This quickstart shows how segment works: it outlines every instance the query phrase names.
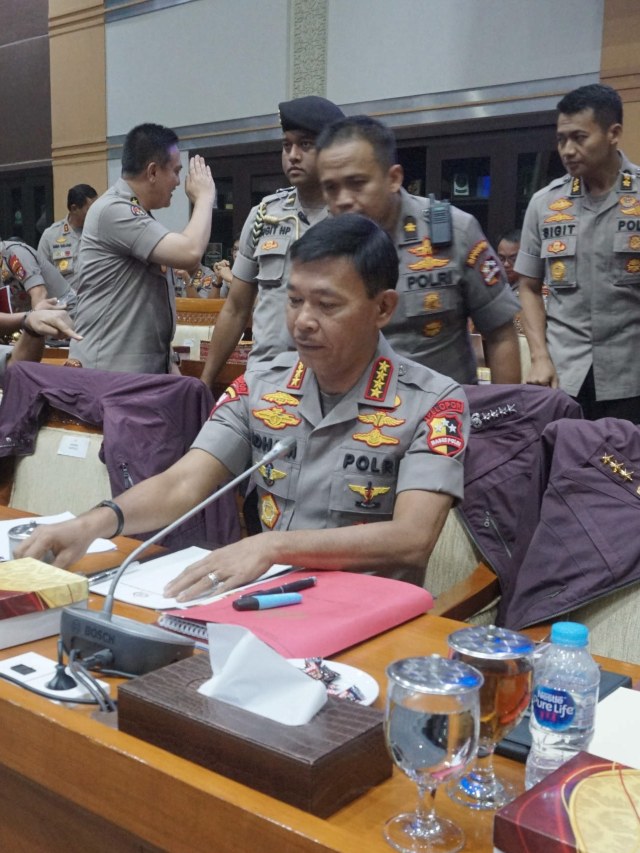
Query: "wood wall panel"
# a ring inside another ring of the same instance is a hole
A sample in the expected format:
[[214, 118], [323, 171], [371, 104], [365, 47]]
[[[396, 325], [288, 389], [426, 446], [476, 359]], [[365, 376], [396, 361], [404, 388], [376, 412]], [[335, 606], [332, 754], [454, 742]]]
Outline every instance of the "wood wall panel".
[[3, 171], [13, 171], [30, 167], [48, 165], [50, 159], [51, 123], [49, 76], [49, 50], [47, 30], [47, 0], [0, 0], [0, 114], [2, 118], [2, 132], [0, 136], [0, 163]]
[[637, 0], [605, 0], [602, 54], [601, 61], [601, 81], [616, 89], [623, 99], [625, 111], [622, 147], [629, 158], [636, 163], [640, 163], [640, 5]]
[[[52, 147], [55, 217], [60, 218], [66, 214], [66, 197], [69, 186], [79, 183], [89, 183], [100, 193], [107, 188], [106, 96], [104, 10], [102, 0], [49, 0], [49, 19], [51, 72], [52, 130]], [[78, 86], [78, 73], [81, 77], [82, 85]]]

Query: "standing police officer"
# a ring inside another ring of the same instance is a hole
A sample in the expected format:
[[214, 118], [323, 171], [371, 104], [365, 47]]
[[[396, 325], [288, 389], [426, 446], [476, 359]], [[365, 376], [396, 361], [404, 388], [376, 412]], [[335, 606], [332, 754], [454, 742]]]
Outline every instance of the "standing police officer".
[[[520, 383], [520, 356], [513, 319], [519, 307], [497, 258], [474, 217], [454, 207], [433, 205], [428, 199], [410, 195], [402, 188], [403, 170], [397, 162], [395, 140], [392, 130], [368, 116], [355, 116], [336, 122], [322, 133], [317, 142], [320, 181], [330, 212], [334, 215], [355, 212], [367, 215], [384, 228], [394, 241], [399, 257], [398, 306], [384, 334], [396, 351], [460, 382], [472, 384], [476, 382], [476, 364], [468, 329], [469, 317], [484, 338], [493, 383]], [[440, 213], [444, 221], [444, 229], [440, 228]]]
[[309, 227], [325, 218], [327, 214], [317, 176], [315, 141], [319, 132], [327, 125], [344, 116], [339, 107], [320, 96], [307, 96], [279, 104], [282, 132], [282, 166], [291, 186], [265, 197], [259, 205], [251, 210], [241, 233], [238, 255], [233, 266], [233, 277], [226, 302], [217, 320], [201, 380], [210, 387], [249, 324], [255, 299], [259, 295], [252, 321], [253, 341], [251, 360], [271, 360], [280, 353], [294, 347], [285, 325], [286, 286], [289, 248]]
[[[622, 102], [617, 92], [606, 85], [594, 84], [571, 91], [558, 103], [557, 148], [568, 173], [534, 195], [526, 212], [516, 270], [520, 275], [519, 291], [522, 308], [522, 320], [531, 351], [532, 365], [528, 379], [529, 383], [561, 388], [579, 401], [587, 418], [614, 417], [640, 422], [640, 371], [636, 368], [640, 296], [640, 170], [617, 149], [622, 131]], [[542, 296], [543, 280], [550, 290], [545, 314]]]
[[97, 199], [97, 192], [93, 187], [87, 184], [78, 184], [69, 189], [67, 197], [67, 204], [68, 214], [64, 219], [55, 222], [44, 231], [38, 245], [38, 257], [41, 262], [43, 258], [55, 266], [75, 292], [78, 281], [78, 257], [83, 228], [86, 215], [91, 205]]

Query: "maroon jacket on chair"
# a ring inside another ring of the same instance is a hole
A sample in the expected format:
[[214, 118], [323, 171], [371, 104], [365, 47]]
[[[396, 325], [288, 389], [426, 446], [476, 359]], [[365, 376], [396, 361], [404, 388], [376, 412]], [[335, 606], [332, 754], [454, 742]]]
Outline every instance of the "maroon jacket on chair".
[[[207, 417], [214, 402], [210, 390], [196, 378], [163, 374], [133, 374], [63, 367], [27, 362], [18, 362], [7, 369], [0, 415], [0, 456], [31, 454], [48, 404], [90, 424], [102, 427], [103, 441], [101, 456], [107, 467], [113, 495], [117, 495], [134, 484], [164, 470], [185, 454]], [[174, 531], [162, 543], [174, 547], [195, 544], [223, 545], [240, 539], [240, 531], [235, 495], [230, 492]], [[62, 495], [60, 510], [65, 509]]]
[[596, 421], [561, 420], [550, 425], [542, 436], [540, 457], [531, 495], [531, 536], [514, 551], [514, 572], [508, 584], [504, 585], [499, 618], [500, 623], [514, 629], [550, 620], [597, 598], [640, 581], [640, 428], [626, 420], [606, 418]]
[[582, 418], [581, 407], [563, 391], [532, 385], [463, 386], [469, 401], [471, 430], [465, 461], [464, 499], [458, 510], [464, 524], [486, 561], [498, 575], [503, 590], [513, 575], [513, 556], [516, 545], [534, 533], [529, 525], [533, 514], [539, 511], [529, 496], [532, 477], [536, 475], [541, 435], [548, 424], [559, 418]]

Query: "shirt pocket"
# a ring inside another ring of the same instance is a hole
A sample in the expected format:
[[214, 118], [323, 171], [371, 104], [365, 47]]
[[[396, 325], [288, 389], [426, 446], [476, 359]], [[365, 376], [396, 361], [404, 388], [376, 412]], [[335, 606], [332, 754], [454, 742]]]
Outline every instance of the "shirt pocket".
[[[294, 461], [286, 459], [277, 459], [272, 462], [262, 466], [252, 475], [258, 490], [258, 511], [260, 519], [265, 528], [283, 530], [288, 528], [295, 506], [295, 497], [299, 467]], [[264, 453], [262, 449], [258, 451], [254, 450], [254, 463], [258, 461]]]
[[577, 240], [576, 236], [546, 239], [541, 246], [541, 256], [545, 262], [545, 283], [554, 290], [568, 289], [577, 287], [576, 249], [577, 245]]
[[404, 297], [406, 316], [411, 317], [440, 315], [455, 311], [460, 300], [460, 292], [457, 288], [445, 287], [430, 287], [430, 288], [417, 291], [405, 291]]
[[280, 287], [283, 282], [286, 260], [291, 240], [280, 236], [271, 237], [267, 236], [261, 239], [255, 252], [255, 257], [259, 265], [258, 280], [263, 287], [270, 288]]
[[329, 525], [338, 527], [377, 521], [383, 521], [392, 519], [396, 492], [396, 480], [393, 476], [370, 473], [350, 472], [340, 471], [333, 474], [330, 493], [329, 508]]
[[613, 281], [616, 286], [640, 285], [640, 234], [630, 234], [626, 231], [614, 235], [614, 258]]

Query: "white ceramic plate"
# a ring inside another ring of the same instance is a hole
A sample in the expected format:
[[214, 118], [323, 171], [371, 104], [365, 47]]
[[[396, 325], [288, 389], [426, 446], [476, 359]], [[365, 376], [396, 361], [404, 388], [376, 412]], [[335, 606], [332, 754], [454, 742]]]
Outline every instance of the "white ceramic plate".
[[[379, 693], [379, 688], [378, 684], [374, 678], [364, 671], [349, 665], [342, 663], [327, 660], [323, 662], [333, 671], [338, 673], [339, 677], [331, 684], [341, 690], [345, 690], [352, 686], [356, 686], [362, 693], [364, 697], [359, 704], [368, 705], [373, 704]], [[305, 659], [289, 659], [290, 663], [300, 669], [304, 670], [305, 666]]]

